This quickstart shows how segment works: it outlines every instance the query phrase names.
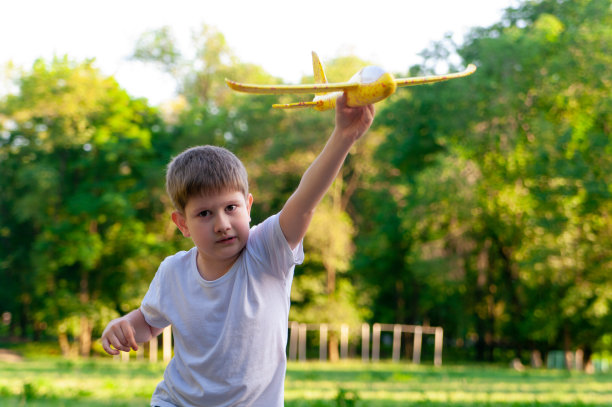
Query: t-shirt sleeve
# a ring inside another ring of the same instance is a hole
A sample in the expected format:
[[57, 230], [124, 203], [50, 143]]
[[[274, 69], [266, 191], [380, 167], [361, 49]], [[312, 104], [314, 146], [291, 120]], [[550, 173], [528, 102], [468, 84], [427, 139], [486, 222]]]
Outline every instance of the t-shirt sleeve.
[[157, 271], [141, 304], [140, 309], [147, 323], [152, 326], [158, 328], [163, 328], [171, 324], [163, 313], [161, 304], [162, 296], [162, 287], [165, 287], [164, 280], [167, 273], [167, 258], [160, 266]]
[[282, 278], [286, 278], [295, 265], [303, 263], [304, 257], [303, 244], [301, 241], [292, 251], [281, 229], [278, 214], [276, 214], [267, 219], [262, 223], [256, 226], [251, 229], [248, 244], [248, 252], [260, 261], [268, 263], [269, 267], [265, 268], [266, 271]]

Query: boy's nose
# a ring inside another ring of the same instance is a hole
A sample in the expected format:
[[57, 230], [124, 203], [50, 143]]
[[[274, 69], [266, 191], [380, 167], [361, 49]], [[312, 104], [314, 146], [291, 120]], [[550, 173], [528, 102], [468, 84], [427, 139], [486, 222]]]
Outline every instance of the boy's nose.
[[217, 216], [215, 224], [215, 232], [218, 233], [226, 231], [230, 229], [231, 225], [229, 221], [228, 217], [223, 214], [222, 214], [218, 216]]

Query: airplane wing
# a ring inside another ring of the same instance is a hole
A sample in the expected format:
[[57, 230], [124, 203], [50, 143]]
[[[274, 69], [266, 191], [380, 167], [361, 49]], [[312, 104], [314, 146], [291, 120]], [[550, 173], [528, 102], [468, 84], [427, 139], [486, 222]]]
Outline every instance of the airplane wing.
[[470, 63], [464, 71], [450, 74], [442, 75], [428, 76], [408, 78], [401, 78], [395, 80], [398, 87], [407, 86], [411, 86], [439, 82], [468, 76], [476, 71], [476, 66]]
[[308, 102], [300, 102], [285, 104], [273, 104], [272, 106], [273, 108], [282, 109], [291, 109], [310, 108], [322, 105], [322, 102], [317, 102], [312, 101]]
[[327, 93], [339, 91], [343, 91], [351, 89], [358, 88], [361, 84], [352, 82], [334, 83], [311, 84], [295, 85], [266, 85], [246, 84], [240, 83], [226, 79], [227, 85], [233, 90], [246, 93], [259, 94], [312, 94]]

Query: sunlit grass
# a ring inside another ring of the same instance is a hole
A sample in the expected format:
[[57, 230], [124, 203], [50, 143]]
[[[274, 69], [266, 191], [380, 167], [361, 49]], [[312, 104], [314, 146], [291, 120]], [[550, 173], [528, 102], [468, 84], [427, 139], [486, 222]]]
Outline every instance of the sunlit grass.
[[[16, 402], [27, 401], [28, 406], [48, 405], [53, 406], [75, 405], [90, 406], [113, 406], [117, 405], [134, 406], [147, 406], [151, 395], [163, 372], [164, 365], [134, 362], [129, 364], [118, 363], [111, 360], [72, 361], [59, 358], [46, 358], [42, 359], [30, 360], [19, 363], [0, 363], [0, 399], [7, 398], [7, 404], [0, 403], [0, 405], [23, 405]], [[14, 396], [14, 404], [10, 404], [8, 396]]]
[[434, 405], [469, 406], [501, 405], [524, 406], [538, 405], [565, 406], [575, 405], [612, 406], [612, 375], [592, 376], [577, 372], [536, 370], [516, 371], [505, 368], [486, 366], [447, 366], [442, 368], [388, 363], [369, 365], [353, 362], [345, 364], [290, 364], [286, 386], [287, 405], [300, 405], [301, 401], [333, 400], [340, 388], [349, 389], [357, 393], [362, 405], [373, 406]]
[[[313, 362], [289, 364], [285, 392], [286, 407], [308, 406], [499, 406], [612, 406], [612, 374], [588, 375], [576, 372], [541, 370], [527, 370], [519, 372], [506, 368], [490, 366], [445, 366], [441, 368], [390, 363], [363, 364], [357, 361], [333, 364]], [[0, 363], [0, 406], [148, 406], [150, 396], [163, 373], [164, 365], [136, 361], [121, 363], [109, 359], [79, 360], [67, 360], [57, 357], [28, 359], [15, 363]], [[359, 399], [352, 405], [350, 398]]]

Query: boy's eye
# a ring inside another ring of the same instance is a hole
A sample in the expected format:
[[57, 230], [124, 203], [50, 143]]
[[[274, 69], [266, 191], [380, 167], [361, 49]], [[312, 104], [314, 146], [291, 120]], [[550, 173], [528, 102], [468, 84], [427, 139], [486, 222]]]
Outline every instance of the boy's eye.
[[234, 211], [237, 207], [237, 205], [231, 204], [233, 205], [228, 205], [226, 208], [227, 211], [230, 212]]
[[205, 217], [210, 215], [210, 211], [209, 210], [205, 210], [198, 213], [199, 218], [200, 217]]

